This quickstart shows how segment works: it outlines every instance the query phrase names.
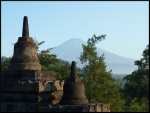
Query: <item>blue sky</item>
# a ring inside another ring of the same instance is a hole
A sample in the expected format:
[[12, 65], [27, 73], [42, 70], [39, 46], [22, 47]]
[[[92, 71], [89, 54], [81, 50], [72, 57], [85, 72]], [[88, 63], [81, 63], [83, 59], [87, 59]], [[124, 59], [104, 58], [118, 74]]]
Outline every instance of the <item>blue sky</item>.
[[90, 1], [78, 2], [72, 1], [68, 2], [64, 1], [60, 2], [61, 1], [53, 2], [37, 2], [31, 1], [33, 2], [26, 1], [14, 2], [5, 2], [3, 1], [1, 5], [1, 55], [9, 57], [13, 55], [13, 49], [14, 49], [12, 44], [17, 42], [18, 38], [22, 36], [22, 32], [23, 18], [24, 16], [28, 16], [29, 27], [29, 31], [30, 37], [35, 38], [39, 41], [45, 41], [45, 43], [40, 46], [40, 50], [58, 46], [71, 38], [79, 38], [86, 41], [93, 36], [93, 34], [99, 35], [106, 34], [106, 39], [98, 43], [97, 47], [118, 55], [138, 60], [142, 57], [142, 53], [143, 51], [149, 43], [149, 13], [148, 9], [149, 9], [148, 1], [143, 2], [141, 1], [137, 2], [123, 1], [120, 2], [116, 1], [108, 2], [96, 1], [94, 2]]

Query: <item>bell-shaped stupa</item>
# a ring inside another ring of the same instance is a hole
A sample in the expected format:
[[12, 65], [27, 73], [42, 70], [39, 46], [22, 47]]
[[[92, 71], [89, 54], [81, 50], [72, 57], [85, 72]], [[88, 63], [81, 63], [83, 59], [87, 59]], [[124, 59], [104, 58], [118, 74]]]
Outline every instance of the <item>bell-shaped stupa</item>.
[[10, 66], [10, 70], [41, 70], [41, 64], [40, 66], [37, 54], [37, 49], [36, 45], [31, 37], [29, 37], [29, 33], [28, 20], [27, 16], [24, 16], [23, 25], [22, 37], [19, 37], [17, 43], [15, 43], [14, 48], [14, 52], [13, 56], [11, 60]]
[[77, 76], [76, 69], [76, 65], [75, 61], [72, 61], [71, 67], [71, 71], [70, 78], [66, 80], [66, 81], [63, 87], [64, 89], [63, 93], [64, 91], [64, 93], [60, 102], [61, 105], [84, 105], [88, 104], [88, 100], [84, 92], [85, 88], [84, 90], [84, 85], [81, 81], [79, 77]]

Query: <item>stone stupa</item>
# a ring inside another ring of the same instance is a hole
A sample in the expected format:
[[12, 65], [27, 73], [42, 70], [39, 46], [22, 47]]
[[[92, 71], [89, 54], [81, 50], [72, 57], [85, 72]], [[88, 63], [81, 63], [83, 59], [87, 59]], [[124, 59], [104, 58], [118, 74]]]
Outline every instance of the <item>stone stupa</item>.
[[46, 112], [110, 112], [110, 106], [109, 104], [97, 103], [89, 103], [87, 98], [84, 92], [84, 85], [81, 81], [79, 77], [77, 76], [76, 65], [75, 61], [72, 61], [71, 68], [70, 78], [67, 79], [64, 84], [63, 89], [63, 95], [59, 103], [54, 105], [47, 105], [39, 110], [39, 112], [45, 111]]
[[31, 37], [29, 37], [29, 33], [28, 20], [27, 16], [24, 16], [23, 24], [22, 37], [19, 37], [17, 43], [15, 43], [14, 48], [14, 52], [13, 56], [11, 60], [10, 66], [10, 70], [41, 70], [41, 64], [40, 66], [39, 61], [37, 55], [37, 49], [36, 45]]
[[60, 102], [61, 105], [84, 105], [88, 104], [88, 100], [86, 96], [85, 97], [84, 89], [85, 91], [84, 86], [84, 85], [81, 81], [79, 77], [77, 76], [76, 69], [76, 65], [75, 61], [72, 61], [71, 68], [70, 78], [66, 80], [66, 82], [64, 84], [64, 88], [62, 89], [64, 89], [63, 93], [64, 91], [62, 98]]

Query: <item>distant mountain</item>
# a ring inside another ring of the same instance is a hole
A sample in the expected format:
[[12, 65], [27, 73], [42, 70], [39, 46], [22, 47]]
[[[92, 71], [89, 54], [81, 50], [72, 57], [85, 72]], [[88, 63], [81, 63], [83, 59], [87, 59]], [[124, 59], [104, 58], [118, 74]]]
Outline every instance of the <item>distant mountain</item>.
[[[71, 39], [70, 39], [59, 46], [55, 48], [50, 51], [51, 54], [56, 54], [57, 56], [57, 58], [61, 58], [62, 59], [70, 62], [71, 63], [72, 61], [76, 61], [77, 63], [77, 67], [83, 68], [81, 67], [85, 66], [80, 62], [79, 58], [81, 54], [81, 52], [83, 52], [82, 44], [86, 44], [86, 42], [78, 38], [73, 38]], [[112, 70], [113, 74], [129, 74], [136, 69], [138, 68], [134, 65], [134, 61], [136, 60], [120, 56], [117, 55], [104, 50], [99, 48], [96, 48], [99, 55], [99, 56], [103, 54], [104, 52], [104, 57], [106, 58], [105, 61], [107, 66], [107, 70]]]

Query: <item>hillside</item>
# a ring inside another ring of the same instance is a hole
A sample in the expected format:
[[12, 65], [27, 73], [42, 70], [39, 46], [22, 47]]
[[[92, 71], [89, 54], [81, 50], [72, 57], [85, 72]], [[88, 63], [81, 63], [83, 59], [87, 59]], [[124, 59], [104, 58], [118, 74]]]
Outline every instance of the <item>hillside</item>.
[[[79, 59], [81, 52], [83, 52], [82, 45], [82, 44], [86, 44], [86, 42], [78, 38], [72, 38], [55, 48], [50, 51], [51, 54], [56, 54], [57, 56], [57, 57], [70, 62], [71, 64], [71, 61], [75, 61], [77, 62], [77, 66], [81, 68], [83, 67], [83, 63], [82, 65]], [[134, 64], [134, 61], [136, 60], [120, 56], [117, 55], [112, 53], [99, 48], [97, 48], [97, 52], [98, 52], [100, 56], [101, 55], [104, 53], [104, 57], [106, 58], [105, 61], [107, 66], [107, 70], [112, 70], [113, 74], [128, 74], [135, 70], [137, 68]]]

